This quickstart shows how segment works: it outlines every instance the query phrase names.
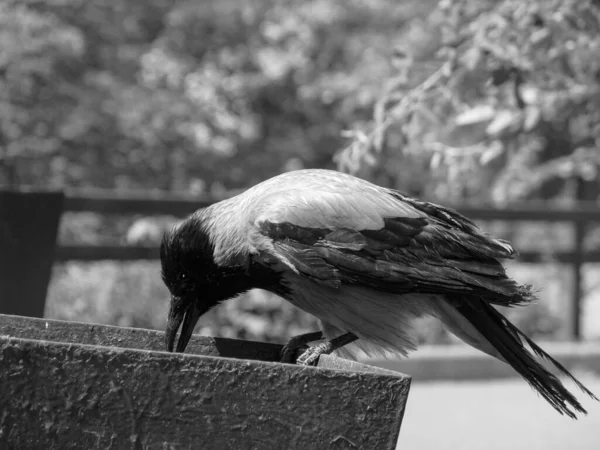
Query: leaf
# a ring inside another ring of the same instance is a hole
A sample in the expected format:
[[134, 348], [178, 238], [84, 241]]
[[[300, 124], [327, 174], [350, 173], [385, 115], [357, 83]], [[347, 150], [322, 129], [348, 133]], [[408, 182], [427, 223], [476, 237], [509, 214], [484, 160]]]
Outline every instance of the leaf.
[[480, 62], [482, 57], [482, 53], [480, 47], [473, 47], [466, 51], [462, 58], [462, 60], [465, 65], [465, 67], [472, 71], [478, 66]]
[[440, 119], [428, 106], [422, 103], [416, 106], [416, 111], [423, 117], [430, 122], [436, 125], [441, 125], [442, 123]]
[[535, 128], [540, 121], [541, 117], [541, 112], [539, 108], [534, 106], [529, 106], [525, 111], [525, 116], [523, 126], [523, 130], [527, 132]]
[[551, 38], [551, 34], [549, 29], [545, 28], [534, 31], [531, 35], [530, 40], [534, 45], [536, 45], [542, 43], [549, 40]]
[[495, 116], [494, 120], [490, 123], [486, 129], [486, 133], [489, 135], [497, 135], [501, 133], [509, 128], [514, 124], [516, 115], [510, 110], [502, 110]]
[[480, 105], [463, 112], [457, 116], [455, 120], [455, 124], [459, 126], [479, 123], [491, 120], [494, 116], [495, 112], [494, 108], [489, 105]]
[[435, 151], [437, 152], [434, 152], [431, 158], [430, 164], [430, 168], [433, 170], [437, 170], [440, 166], [442, 162], [443, 156], [441, 152], [439, 151]]
[[484, 166], [488, 164], [502, 154], [504, 150], [504, 147], [501, 142], [495, 141], [480, 155], [480, 164]]
[[528, 83], [520, 86], [520, 93], [523, 100], [526, 104], [533, 104], [539, 101], [540, 96], [538, 87], [537, 89], [533, 84]]

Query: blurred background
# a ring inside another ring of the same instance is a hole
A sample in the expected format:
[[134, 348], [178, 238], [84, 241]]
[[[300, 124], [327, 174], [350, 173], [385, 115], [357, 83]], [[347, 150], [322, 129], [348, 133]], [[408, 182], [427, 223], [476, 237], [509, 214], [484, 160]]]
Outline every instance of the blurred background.
[[[493, 210], [536, 201], [538, 210], [596, 205], [600, 191], [600, 3], [592, 0], [305, 0], [187, 1], [167, 0], [1, 0], [0, 5], [0, 185], [64, 189], [80, 196], [106, 189], [122, 197], [167, 194], [217, 200], [284, 171], [317, 167], [339, 169], [425, 199], [459, 207], [473, 203]], [[521, 252], [537, 252], [536, 263], [511, 262], [508, 269], [514, 277], [539, 288], [541, 303], [507, 313], [528, 335], [541, 340], [563, 340], [574, 336], [566, 320], [577, 282], [582, 314], [580, 337], [588, 341], [600, 341], [600, 267], [592, 261], [583, 265], [579, 276], [556, 254], [571, 250], [580, 239], [580, 250], [592, 253], [600, 248], [600, 229], [594, 224], [495, 220], [480, 222], [488, 232], [511, 240]], [[46, 302], [46, 317], [159, 329], [164, 329], [168, 294], [161, 280], [158, 261], [64, 260], [55, 264]], [[277, 342], [316, 328], [315, 320], [272, 295], [258, 290], [225, 304], [202, 319], [196, 331], [208, 335]], [[63, 213], [59, 235], [60, 246], [157, 246], [163, 230], [177, 221], [179, 217], [78, 211]], [[423, 325], [420, 341], [446, 345], [457, 342], [434, 322]]]

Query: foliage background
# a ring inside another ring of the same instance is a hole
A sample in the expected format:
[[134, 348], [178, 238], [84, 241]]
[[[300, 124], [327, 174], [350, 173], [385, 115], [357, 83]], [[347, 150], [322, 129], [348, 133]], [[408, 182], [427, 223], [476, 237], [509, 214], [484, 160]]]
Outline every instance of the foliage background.
[[[560, 202], [597, 201], [600, 125], [600, 11], [597, 0], [492, 1], [297, 0], [201, 1], [1, 0], [0, 5], [0, 184], [69, 188], [99, 188], [221, 195], [250, 185], [282, 171], [305, 167], [339, 168], [383, 184], [440, 202], [476, 201], [492, 204], [534, 198]], [[163, 329], [167, 296], [156, 263], [70, 263], [56, 267], [47, 307], [47, 316]], [[314, 327], [314, 320], [271, 295], [256, 292], [225, 304], [202, 321], [200, 333], [276, 341]], [[62, 243], [156, 243], [161, 229], [177, 219], [112, 218], [90, 214], [66, 214], [61, 227]], [[522, 312], [511, 312], [528, 333], [553, 337], [560, 328], [561, 307], [570, 281], [563, 268], [551, 263], [541, 267], [510, 266], [520, 280], [542, 286], [544, 303]], [[501, 224], [484, 224], [496, 234], [512, 238], [520, 248], [538, 244], [551, 252], [569, 246], [570, 230], [563, 225], [505, 227]], [[434, 324], [424, 328], [422, 341], [449, 342], [448, 336]], [[588, 246], [595, 246], [599, 234], [593, 229]]]

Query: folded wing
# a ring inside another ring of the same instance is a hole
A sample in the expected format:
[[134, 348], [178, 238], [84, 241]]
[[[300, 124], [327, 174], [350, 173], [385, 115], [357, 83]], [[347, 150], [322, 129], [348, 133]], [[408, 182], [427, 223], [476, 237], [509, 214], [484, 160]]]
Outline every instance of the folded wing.
[[392, 293], [420, 293], [477, 294], [494, 304], [511, 305], [530, 300], [531, 294], [528, 287], [520, 286], [508, 277], [498, 259], [514, 257], [515, 252], [508, 243], [485, 235], [475, 224], [455, 211], [413, 199], [396, 191], [380, 188], [380, 192], [366, 192], [363, 196], [359, 190], [355, 195], [305, 192], [295, 197], [289, 192], [285, 201], [265, 210], [255, 223], [260, 233], [272, 241], [272, 254], [303, 275], [333, 286], [344, 284], [357, 284]]

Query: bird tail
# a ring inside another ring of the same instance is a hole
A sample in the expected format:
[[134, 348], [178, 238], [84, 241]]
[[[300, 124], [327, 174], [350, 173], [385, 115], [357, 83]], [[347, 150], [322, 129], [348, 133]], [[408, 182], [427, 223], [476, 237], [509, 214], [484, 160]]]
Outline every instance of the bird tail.
[[[576, 418], [575, 411], [586, 414], [587, 412], [571, 392], [567, 390], [560, 380], [537, 361], [532, 353], [525, 347], [524, 342], [528, 345], [535, 355], [548, 361], [562, 373], [574, 381], [578, 388], [593, 399], [598, 400], [595, 396], [562, 365], [537, 345], [491, 305], [480, 299], [471, 297], [467, 300], [463, 299], [453, 301], [449, 298], [451, 304], [460, 315], [465, 318], [474, 329], [487, 340], [493, 349], [479, 341], [476, 347], [506, 362], [514, 369], [561, 414], [565, 414], [572, 418]], [[472, 332], [470, 338], [464, 340], [473, 345]]]

